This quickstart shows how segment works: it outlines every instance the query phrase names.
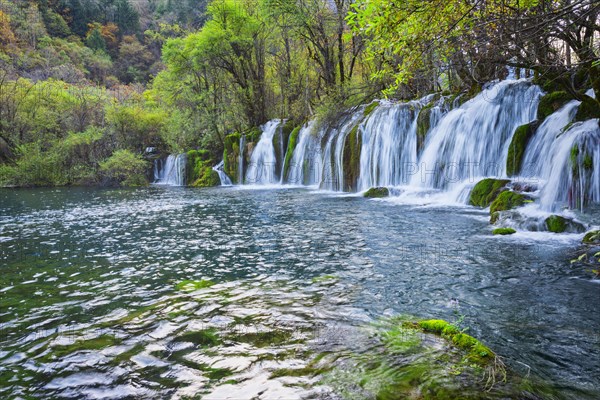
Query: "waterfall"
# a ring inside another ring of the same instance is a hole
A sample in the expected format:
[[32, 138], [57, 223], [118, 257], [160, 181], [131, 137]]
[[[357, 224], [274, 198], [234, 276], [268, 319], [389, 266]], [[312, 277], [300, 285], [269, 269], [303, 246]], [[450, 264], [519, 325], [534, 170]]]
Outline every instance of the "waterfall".
[[222, 161], [212, 168], [212, 169], [218, 173], [221, 184], [221, 186], [229, 186], [233, 185], [231, 180], [223, 170], [224, 166], [224, 161]]
[[160, 185], [177, 186], [185, 186], [186, 182], [186, 171], [187, 155], [183, 153], [176, 155], [169, 155], [165, 161], [161, 160], [155, 160], [154, 167], [154, 184]]
[[262, 134], [259, 141], [252, 152], [245, 178], [245, 183], [250, 184], [257, 184], [261, 185], [278, 183], [276, 172], [276, 158], [275, 149], [273, 143], [273, 138], [281, 122], [280, 120], [271, 120], [262, 127]]
[[[541, 186], [539, 206], [543, 211], [552, 212], [564, 207], [585, 208], [584, 200], [599, 203], [600, 199], [600, 130], [598, 126], [598, 120], [591, 120], [570, 125], [581, 102], [573, 100], [569, 102], [557, 111], [546, 118], [536, 131], [525, 151], [521, 178], [526, 181], [537, 183]], [[589, 91], [585, 93], [593, 97], [593, 91]]]
[[540, 193], [540, 208], [545, 211], [554, 211], [564, 206], [584, 208], [584, 199], [596, 203], [600, 203], [600, 129], [597, 118], [581, 122], [575, 123], [553, 141], [545, 158], [540, 178], [546, 181]]
[[548, 158], [556, 139], [567, 125], [571, 122], [574, 117], [580, 102], [576, 101], [571, 101], [556, 112], [547, 117], [537, 129], [527, 146], [523, 159], [521, 177], [527, 179], [548, 178], [550, 172], [548, 168], [550, 165]]
[[344, 171], [343, 154], [345, 141], [348, 135], [362, 117], [362, 109], [342, 119], [341, 123], [331, 127], [326, 134], [328, 137], [323, 153], [323, 171], [320, 184], [322, 189], [334, 191], [344, 191]]
[[413, 174], [410, 185], [439, 189], [452, 190], [467, 182], [473, 182], [477, 177], [506, 175], [506, 157], [512, 136], [516, 128], [535, 119], [538, 104], [542, 91], [524, 80], [499, 82], [485, 89], [478, 95], [461, 106], [447, 113], [428, 133], [424, 150], [415, 169], [418, 173]]
[[[384, 186], [392, 188], [392, 194], [402, 201], [413, 202], [468, 203], [471, 187], [483, 177], [505, 178], [508, 150], [517, 127], [535, 120], [539, 101], [544, 92], [526, 79], [497, 82], [487, 85], [481, 93], [461, 105], [458, 97], [452, 100], [434, 94], [412, 102], [381, 101], [367, 113], [365, 106], [347, 113], [336, 122], [319, 124], [313, 119], [299, 130], [294, 150], [279, 159], [288, 159], [288, 164], [278, 164], [276, 152], [282, 153], [283, 137], [276, 137], [281, 120], [270, 121], [261, 128], [263, 132], [251, 155], [244, 182], [251, 184], [273, 184], [277, 183], [312, 186], [331, 191], [364, 191], [371, 187]], [[571, 101], [545, 119], [536, 129], [525, 148], [520, 176], [511, 178], [515, 182], [536, 180], [538, 190], [530, 195], [538, 198], [535, 206], [546, 213], [564, 206], [583, 208], [585, 201], [600, 202], [600, 130], [597, 119], [571, 124], [580, 102]], [[244, 136], [240, 140], [240, 174], [242, 174]]]
[[359, 192], [375, 186], [396, 186], [407, 184], [409, 175], [413, 173], [415, 164], [417, 160], [417, 118], [421, 104], [416, 101], [398, 105], [388, 104], [379, 106], [359, 128], [362, 135], [362, 149], [360, 157], [360, 176], [358, 186]]
[[321, 182], [322, 165], [321, 150], [315, 129], [315, 121], [311, 121], [302, 127], [298, 134], [297, 143], [290, 159], [287, 173], [286, 182], [293, 185], [305, 185], [310, 186], [317, 185]]

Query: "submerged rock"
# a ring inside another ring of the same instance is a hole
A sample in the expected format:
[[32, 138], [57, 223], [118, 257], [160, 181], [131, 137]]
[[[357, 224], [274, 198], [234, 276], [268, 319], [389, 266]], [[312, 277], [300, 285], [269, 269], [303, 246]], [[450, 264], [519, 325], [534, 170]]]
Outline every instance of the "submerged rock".
[[466, 333], [466, 329], [443, 320], [415, 320], [408, 317], [399, 316], [379, 321], [373, 324], [369, 333], [369, 351], [358, 353], [348, 359], [341, 359], [333, 369], [324, 375], [323, 382], [343, 399], [380, 399], [384, 400], [407, 399], [469, 399], [492, 398], [537, 398], [530, 391], [530, 386], [515, 373], [506, 369], [501, 359], [488, 347], [472, 336]]
[[385, 187], [373, 187], [375, 188], [371, 188], [365, 192], [363, 196], [367, 198], [379, 198], [388, 197], [390, 194], [389, 189]]

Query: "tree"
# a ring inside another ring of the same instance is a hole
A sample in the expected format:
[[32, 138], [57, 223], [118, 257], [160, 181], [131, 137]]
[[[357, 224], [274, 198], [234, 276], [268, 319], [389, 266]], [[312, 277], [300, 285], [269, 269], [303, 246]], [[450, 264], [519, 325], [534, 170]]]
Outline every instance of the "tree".
[[93, 50], [98, 51], [106, 52], [107, 48], [106, 46], [106, 42], [99, 29], [94, 27], [88, 34], [86, 40], [86, 45]]

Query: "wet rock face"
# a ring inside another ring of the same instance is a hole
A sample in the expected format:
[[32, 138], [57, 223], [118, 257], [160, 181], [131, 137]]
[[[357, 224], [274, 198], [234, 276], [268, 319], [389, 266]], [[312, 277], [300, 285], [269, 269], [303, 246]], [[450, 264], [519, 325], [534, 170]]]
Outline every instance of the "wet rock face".
[[343, 154], [344, 174], [344, 191], [357, 191], [357, 184], [360, 174], [360, 157], [362, 145], [362, 138], [359, 127], [357, 124], [348, 135], [344, 144]]

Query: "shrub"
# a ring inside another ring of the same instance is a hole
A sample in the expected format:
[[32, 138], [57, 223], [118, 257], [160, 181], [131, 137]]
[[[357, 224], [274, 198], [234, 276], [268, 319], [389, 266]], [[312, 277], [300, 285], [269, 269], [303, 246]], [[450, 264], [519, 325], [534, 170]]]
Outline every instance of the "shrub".
[[107, 159], [100, 163], [100, 168], [109, 184], [115, 184], [123, 186], [140, 186], [147, 185], [148, 183], [145, 173], [149, 167], [148, 162], [144, 160], [140, 155], [137, 155], [128, 150], [117, 150]]

